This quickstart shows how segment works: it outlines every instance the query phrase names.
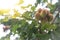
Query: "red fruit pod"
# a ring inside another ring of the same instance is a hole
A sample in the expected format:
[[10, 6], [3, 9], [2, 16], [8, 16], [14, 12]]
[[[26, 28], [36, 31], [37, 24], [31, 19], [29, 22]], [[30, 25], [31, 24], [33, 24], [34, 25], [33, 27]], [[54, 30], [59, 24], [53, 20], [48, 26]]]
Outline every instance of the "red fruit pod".
[[10, 27], [11, 26], [6, 26], [4, 27], [3, 28], [4, 32], [5, 31], [9, 29]]
[[37, 13], [36, 12], [35, 17], [38, 21], [40, 19], [40, 15], [41, 14]]
[[53, 15], [51, 13], [47, 16], [49, 16], [48, 20], [51, 21], [52, 21], [53, 17]]
[[39, 20], [47, 22], [49, 22], [53, 19], [53, 15], [50, 13], [51, 12], [45, 9], [38, 9], [38, 10], [35, 15], [35, 17], [38, 21]]
[[36, 11], [39, 13], [41, 13], [42, 9], [40, 8]]

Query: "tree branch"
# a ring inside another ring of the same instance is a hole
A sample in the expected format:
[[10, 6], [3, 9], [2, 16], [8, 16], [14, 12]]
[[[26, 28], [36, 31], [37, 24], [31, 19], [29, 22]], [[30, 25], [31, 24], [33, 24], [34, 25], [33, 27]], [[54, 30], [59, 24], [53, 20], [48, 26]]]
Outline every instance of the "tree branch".
[[51, 22], [51, 24], [53, 24], [56, 18], [59, 14], [59, 12], [58, 12]]

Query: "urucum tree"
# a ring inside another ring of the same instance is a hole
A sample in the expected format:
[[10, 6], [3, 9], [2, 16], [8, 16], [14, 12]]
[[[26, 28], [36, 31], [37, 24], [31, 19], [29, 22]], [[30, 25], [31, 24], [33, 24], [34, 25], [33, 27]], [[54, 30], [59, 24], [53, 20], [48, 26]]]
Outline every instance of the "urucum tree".
[[[7, 28], [10, 28], [11, 31], [11, 33], [13, 32], [15, 35], [16, 33], [19, 34], [20, 38], [19, 40], [49, 40], [49, 38], [51, 38], [51, 35], [50, 34], [51, 34], [51, 32], [54, 32], [56, 30], [57, 27], [56, 26], [56, 25], [51, 23], [52, 20], [53, 20], [53, 12], [51, 10], [53, 10], [53, 9], [55, 5], [53, 5], [51, 4], [51, 5], [47, 5], [49, 8], [52, 8], [50, 11], [49, 10], [45, 9], [44, 8], [42, 9], [40, 8], [36, 11], [35, 10], [38, 4], [47, 2], [47, 0], [43, 0], [43, 2], [41, 2], [41, 0], [38, 0], [36, 1], [35, 6], [29, 5], [27, 7], [23, 7], [24, 10], [26, 8], [32, 7], [30, 8], [30, 11], [27, 10], [26, 12], [23, 13], [23, 14], [21, 14], [18, 11], [14, 9], [15, 14], [13, 16], [6, 16], [7, 17], [7, 21], [4, 21], [5, 19], [1, 20], [1, 23], [3, 23], [4, 25], [10, 25]], [[4, 28], [4, 31], [6, 30], [6, 28]], [[22, 3], [20, 3], [21, 5]], [[9, 18], [10, 17], [10, 19]], [[23, 2], [23, 1], [22, 1]], [[51, 5], [52, 5], [52, 6]]]

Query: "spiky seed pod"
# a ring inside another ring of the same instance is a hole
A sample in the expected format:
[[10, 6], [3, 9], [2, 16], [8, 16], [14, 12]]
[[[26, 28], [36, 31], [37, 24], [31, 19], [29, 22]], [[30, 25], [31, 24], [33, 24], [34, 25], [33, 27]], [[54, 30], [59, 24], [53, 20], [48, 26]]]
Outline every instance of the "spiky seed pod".
[[35, 17], [38, 21], [39, 20], [47, 22], [48, 21], [49, 22], [53, 19], [53, 15], [50, 13], [51, 12], [45, 9], [38, 9], [36, 13], [35, 12]]

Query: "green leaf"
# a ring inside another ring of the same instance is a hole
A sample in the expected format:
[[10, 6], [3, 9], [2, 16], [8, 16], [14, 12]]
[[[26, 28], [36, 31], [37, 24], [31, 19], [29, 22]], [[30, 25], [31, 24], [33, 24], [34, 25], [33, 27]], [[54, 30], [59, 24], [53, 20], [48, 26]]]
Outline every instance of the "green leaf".
[[0, 15], [8, 14], [9, 10], [5, 9], [7, 10], [3, 9], [1, 9], [0, 11]]
[[55, 11], [56, 5], [57, 4], [54, 5], [50, 4], [46, 5], [49, 7], [51, 12], [53, 13], [54, 9]]
[[41, 27], [41, 30], [44, 30], [42, 31], [46, 30], [51, 31], [51, 29], [54, 30], [57, 28], [55, 24], [45, 23], [43, 23]]
[[19, 0], [19, 3], [17, 4], [23, 4], [24, 2], [24, 0]]
[[43, 2], [47, 2], [49, 0], [43, 0]]
[[21, 16], [24, 17], [26, 19], [31, 19], [32, 17], [32, 13], [27, 11], [28, 12], [26, 12]]
[[34, 11], [36, 7], [34, 5], [33, 7], [32, 5], [31, 10]]
[[37, 0], [37, 4], [39, 4], [41, 1], [42, 0]]
[[28, 8], [33, 5], [31, 4], [26, 5], [28, 6], [21, 6], [22, 9]]
[[12, 30], [15, 34], [18, 28], [19, 28], [18, 24], [12, 26]]

